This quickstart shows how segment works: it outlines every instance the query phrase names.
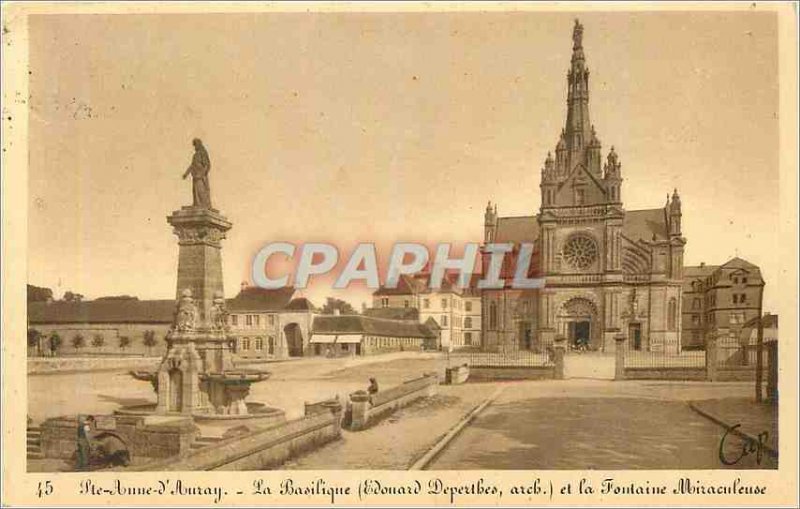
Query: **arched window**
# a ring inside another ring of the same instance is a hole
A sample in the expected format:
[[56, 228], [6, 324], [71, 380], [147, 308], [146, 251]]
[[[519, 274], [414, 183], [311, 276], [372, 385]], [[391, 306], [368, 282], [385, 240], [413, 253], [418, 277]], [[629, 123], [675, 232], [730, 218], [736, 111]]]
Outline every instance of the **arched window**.
[[670, 298], [668, 305], [668, 330], [673, 331], [676, 329], [677, 317], [677, 302], [675, 298]]
[[497, 329], [497, 305], [495, 302], [491, 302], [489, 308], [489, 329]]

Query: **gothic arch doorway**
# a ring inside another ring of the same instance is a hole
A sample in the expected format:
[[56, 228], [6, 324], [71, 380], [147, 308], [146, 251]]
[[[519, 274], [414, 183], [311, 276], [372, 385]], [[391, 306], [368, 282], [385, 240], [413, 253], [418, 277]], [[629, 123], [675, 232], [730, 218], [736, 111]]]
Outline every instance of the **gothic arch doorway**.
[[597, 308], [592, 301], [584, 297], [576, 297], [568, 299], [561, 307], [558, 315], [559, 324], [559, 332], [565, 336], [569, 349], [578, 349], [583, 348], [594, 350], [600, 348], [600, 324], [598, 320]]
[[288, 355], [291, 357], [299, 357], [303, 356], [303, 340], [302, 331], [297, 323], [290, 323], [284, 327], [284, 334], [288, 351]]
[[181, 370], [177, 368], [174, 368], [169, 371], [169, 391], [168, 412], [182, 412], [183, 381], [183, 374]]

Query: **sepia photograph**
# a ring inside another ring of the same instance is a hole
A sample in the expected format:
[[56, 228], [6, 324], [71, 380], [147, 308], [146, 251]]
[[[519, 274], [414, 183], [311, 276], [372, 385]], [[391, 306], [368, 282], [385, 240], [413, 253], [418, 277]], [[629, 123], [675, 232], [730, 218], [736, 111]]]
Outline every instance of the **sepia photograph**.
[[[30, 504], [57, 504], [60, 493], [83, 504], [155, 504], [161, 495], [201, 497], [174, 503], [238, 505], [267, 500], [235, 497], [279, 494], [289, 504], [419, 505], [438, 495], [442, 504], [540, 505], [546, 503], [604, 505], [614, 496], [634, 496], [622, 504], [644, 504], [647, 496], [682, 496], [680, 504], [712, 505], [736, 495], [744, 505], [797, 501], [797, 275], [796, 3], [711, 5], [512, 4], [248, 4], [109, 4], [3, 5], [4, 70], [3, 113], [4, 216], [3, 277], [4, 435], [16, 444], [3, 455], [30, 476]], [[188, 476], [209, 470], [278, 476], [228, 485], [237, 477]], [[501, 484], [510, 478], [527, 480], [525, 490]], [[567, 473], [616, 472], [589, 479]]]

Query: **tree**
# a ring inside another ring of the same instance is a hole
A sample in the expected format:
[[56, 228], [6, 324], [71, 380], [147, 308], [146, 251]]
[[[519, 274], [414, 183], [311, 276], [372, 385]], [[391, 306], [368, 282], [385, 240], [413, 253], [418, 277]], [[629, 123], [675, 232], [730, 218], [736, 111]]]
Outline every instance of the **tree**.
[[91, 341], [92, 346], [98, 349], [102, 349], [105, 343], [105, 339], [103, 335], [101, 334], [95, 334], [92, 339], [92, 343]]
[[130, 344], [131, 342], [130, 338], [127, 336], [120, 336], [119, 339], [119, 348], [124, 351]]
[[32, 285], [27, 285], [27, 302], [45, 302], [53, 299], [53, 293], [52, 289], [43, 287], [39, 287]]
[[85, 345], [85, 337], [81, 334], [79, 333], [74, 336], [73, 337], [71, 343], [73, 347], [76, 351], [84, 347]]
[[353, 307], [350, 303], [343, 300], [330, 297], [328, 297], [324, 305], [321, 310], [321, 314], [329, 314], [327, 315], [335, 314], [335, 310], [338, 310], [340, 314], [345, 315], [350, 315], [357, 314], [356, 310]]
[[55, 356], [57, 352], [60, 348], [63, 342], [62, 338], [60, 336], [57, 332], [53, 332], [49, 338], [49, 345], [52, 356]]
[[81, 302], [83, 298], [83, 294], [75, 293], [71, 291], [66, 291], [63, 297], [63, 300], [67, 302]]
[[155, 331], [151, 330], [145, 330], [143, 337], [143, 342], [144, 346], [148, 348], [148, 355], [152, 355], [151, 354], [152, 347], [156, 345]]
[[35, 348], [37, 355], [41, 356], [41, 345], [40, 341], [42, 337], [42, 335], [38, 330], [34, 329], [28, 329], [27, 334], [27, 342], [28, 348]]

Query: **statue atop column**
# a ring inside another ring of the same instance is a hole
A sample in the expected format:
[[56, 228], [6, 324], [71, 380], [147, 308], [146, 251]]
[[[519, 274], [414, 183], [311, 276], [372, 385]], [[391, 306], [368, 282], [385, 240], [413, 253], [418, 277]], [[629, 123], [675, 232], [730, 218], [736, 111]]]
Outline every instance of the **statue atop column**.
[[183, 180], [190, 174], [192, 175], [193, 189], [193, 206], [206, 209], [212, 208], [211, 203], [210, 187], [208, 175], [210, 171], [210, 160], [207, 152], [200, 139], [196, 138], [192, 141], [195, 151], [191, 164], [183, 175]]

